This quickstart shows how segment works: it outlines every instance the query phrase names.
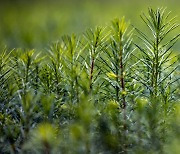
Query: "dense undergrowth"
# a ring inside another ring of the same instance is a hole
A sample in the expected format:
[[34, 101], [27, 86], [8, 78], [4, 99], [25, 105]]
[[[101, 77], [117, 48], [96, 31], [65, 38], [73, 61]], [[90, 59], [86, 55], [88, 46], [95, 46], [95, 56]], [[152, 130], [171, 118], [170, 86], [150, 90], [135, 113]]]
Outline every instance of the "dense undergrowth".
[[162, 9], [153, 10], [149, 8], [147, 16], [144, 14], [140, 17], [149, 30], [148, 34], [140, 30], [135, 27], [131, 28], [124, 18], [120, 19], [114, 19], [109, 27], [97, 27], [95, 30], [89, 29], [80, 37], [73, 36], [63, 36], [61, 40], [51, 45], [47, 52], [41, 52], [34, 50], [27, 50], [15, 49], [9, 52], [5, 49], [1, 50], [0, 61], [0, 153], [60, 153], [64, 154], [69, 153], [75, 154], [76, 153], [101, 153], [105, 154], [118, 153], [179, 153], [180, 135], [180, 108], [179, 104], [180, 100], [179, 63], [179, 54], [171, 49], [178, 40], [179, 33], [169, 40], [168, 34], [179, 26], [169, 13]]

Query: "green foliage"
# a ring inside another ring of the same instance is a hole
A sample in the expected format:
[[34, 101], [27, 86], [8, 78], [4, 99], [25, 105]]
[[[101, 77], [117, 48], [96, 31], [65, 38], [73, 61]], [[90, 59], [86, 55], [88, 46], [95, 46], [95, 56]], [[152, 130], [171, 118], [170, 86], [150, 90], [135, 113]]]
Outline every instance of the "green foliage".
[[[64, 36], [57, 42], [52, 44], [47, 52], [39, 52], [35, 50], [29, 50], [15, 49], [9, 52], [5, 49], [1, 50], [0, 59], [0, 153], [68, 153], [72, 154], [87, 153], [147, 153], [179, 153], [180, 124], [179, 113], [180, 109], [179, 105], [180, 101], [179, 92], [179, 55], [172, 50], [179, 37], [179, 33], [170, 39], [166, 36], [179, 26], [163, 9], [154, 10], [150, 8], [147, 15], [143, 14], [141, 18], [149, 30], [150, 34], [135, 28], [131, 28], [124, 18], [120, 19], [114, 19], [111, 24], [105, 28], [96, 26], [95, 30], [89, 28], [82, 37], [78, 37], [74, 34], [70, 36]], [[133, 33], [137, 34], [137, 41]]]

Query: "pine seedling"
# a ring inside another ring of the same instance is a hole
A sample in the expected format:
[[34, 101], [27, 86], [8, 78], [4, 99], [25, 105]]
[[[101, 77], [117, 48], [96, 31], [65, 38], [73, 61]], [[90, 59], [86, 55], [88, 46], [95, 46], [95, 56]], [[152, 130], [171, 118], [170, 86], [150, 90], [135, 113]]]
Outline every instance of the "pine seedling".
[[[139, 35], [137, 36], [143, 44], [135, 43], [136, 48], [141, 52], [136, 54], [132, 55], [138, 59], [137, 65], [135, 65], [133, 78], [142, 84], [146, 88], [143, 92], [143, 94], [148, 100], [149, 105], [146, 111], [146, 114], [149, 125], [150, 139], [150, 143], [154, 150], [162, 150], [160, 139], [165, 140], [165, 137], [163, 133], [161, 138], [160, 131], [165, 132], [167, 127], [166, 118], [168, 112], [171, 112], [172, 107], [171, 102], [172, 104], [172, 99], [173, 94], [172, 87], [173, 83], [177, 81], [179, 77], [175, 76], [179, 66], [176, 62], [169, 63], [172, 59], [176, 59], [178, 55], [172, 56], [173, 52], [172, 48], [178, 40], [180, 34], [176, 34], [174, 37], [170, 38], [168, 36], [172, 31], [179, 27], [174, 18], [169, 19], [170, 17], [170, 13], [166, 14], [165, 9], [160, 9], [154, 10], [149, 7], [148, 15], [143, 14], [141, 17], [143, 21], [148, 28], [151, 35], [145, 33], [136, 28], [135, 29]], [[159, 113], [164, 113], [162, 115]], [[161, 116], [161, 119], [158, 117]]]
[[52, 81], [53, 87], [54, 89], [51, 91], [56, 93], [56, 96], [57, 100], [63, 99], [60, 97], [62, 97], [64, 92], [65, 92], [62, 87], [63, 85], [62, 86], [63, 80], [62, 75], [62, 71], [63, 63], [62, 65], [63, 51], [61, 42], [57, 42], [53, 44], [48, 51], [49, 59], [50, 57], [50, 62], [49, 67], [51, 68], [53, 79], [53, 83]]
[[[128, 124], [127, 115], [128, 114], [127, 107], [128, 103], [126, 97], [127, 99], [128, 94], [127, 93], [128, 89], [127, 84], [129, 78], [128, 75], [129, 73], [128, 68], [130, 64], [130, 60], [129, 58], [132, 52], [133, 52], [132, 43], [132, 31], [128, 29], [128, 24], [126, 23], [124, 18], [120, 19], [114, 19], [112, 22], [109, 44], [107, 49], [102, 51], [104, 52], [100, 55], [100, 60], [103, 65], [102, 69], [105, 73], [104, 77], [106, 81], [105, 81], [104, 85], [105, 85], [103, 90], [105, 91], [106, 95], [106, 99], [109, 99], [110, 102], [107, 104], [112, 104], [112, 103], [113, 101], [117, 108], [113, 110], [115, 111], [113, 112], [117, 114], [113, 114], [110, 116], [114, 115], [115, 117], [114, 118], [116, 122], [119, 127], [122, 127], [122, 131], [118, 130], [119, 134], [116, 134], [122, 137], [122, 141], [119, 145], [122, 148], [119, 150], [126, 152], [127, 150], [127, 128]], [[115, 112], [116, 110], [118, 109], [122, 112], [122, 116], [123, 120], [118, 116], [120, 115]], [[116, 104], [119, 104], [120, 108]]]
[[[164, 82], [165, 83], [167, 79], [168, 81], [170, 76], [172, 76], [179, 66], [174, 63], [170, 64], [167, 66], [168, 63], [171, 59], [177, 57], [176, 55], [172, 57], [173, 52], [172, 48], [178, 40], [180, 34], [175, 35], [172, 39], [167, 39], [168, 34], [175, 30], [180, 25], [175, 22], [175, 18], [169, 19], [170, 17], [170, 13], [166, 14], [164, 9], [157, 9], [155, 12], [153, 9], [149, 8], [148, 16], [147, 17], [144, 13], [141, 17], [145, 24], [146, 24], [152, 35], [148, 37], [145, 33], [136, 28], [135, 28], [138, 34], [138, 38], [142, 41], [143, 45], [140, 45], [136, 43], [134, 44], [141, 53], [142, 58], [140, 58], [135, 55], [134, 56], [141, 62], [141, 66], [137, 66], [139, 67], [139, 75], [137, 72], [136, 77], [136, 79], [140, 81], [149, 90], [151, 97], [157, 97], [161, 92], [161, 88]], [[140, 72], [143, 72], [146, 71], [146, 75], [142, 76], [141, 77]], [[173, 69], [167, 73], [166, 72], [170, 67], [172, 68], [173, 66]]]
[[10, 65], [10, 61], [11, 53], [14, 51], [12, 51], [8, 53], [6, 49], [4, 49], [0, 55], [0, 103], [1, 101], [0, 111], [4, 109], [5, 111], [6, 107], [5, 109], [5, 104], [12, 99], [13, 92], [13, 88], [10, 84], [9, 82], [11, 79], [12, 71]]
[[79, 46], [79, 41], [77, 37], [73, 34], [72, 36], [66, 36], [62, 37], [62, 41], [63, 55], [64, 55], [63, 58], [62, 63], [63, 61], [63, 68], [64, 76], [62, 77], [66, 78], [65, 82], [67, 85], [66, 84], [66, 89], [68, 93], [70, 100], [71, 103], [79, 102], [79, 98], [80, 94], [79, 89], [79, 83], [78, 83], [80, 71], [80, 65], [78, 61], [79, 57], [79, 53], [80, 54], [78, 50]]
[[126, 23], [124, 18], [120, 19], [116, 19], [112, 21], [111, 32], [110, 43], [110, 47], [109, 45], [108, 50], [105, 50], [105, 56], [101, 57], [102, 62], [108, 71], [106, 74], [107, 76], [106, 80], [107, 79], [112, 87], [115, 89], [115, 98], [117, 102], [121, 101], [121, 106], [124, 110], [126, 107], [126, 93], [127, 95], [126, 87], [126, 83], [125, 83], [128, 72], [127, 73], [129, 57], [133, 51], [132, 48], [132, 31], [128, 31], [128, 24]]
[[83, 62], [85, 70], [87, 73], [89, 77], [89, 91], [90, 95], [94, 94], [99, 92], [99, 90], [103, 83], [102, 82], [100, 79], [101, 73], [102, 75], [102, 70], [98, 64], [98, 61], [102, 52], [106, 49], [107, 45], [106, 46], [107, 37], [109, 34], [110, 33], [105, 34], [105, 28], [97, 27], [96, 28], [94, 31], [92, 29], [88, 29], [84, 35], [84, 42], [85, 40], [84, 47], [85, 45], [84, 53], [82, 53]]
[[[13, 55], [11, 59], [11, 63], [17, 67], [13, 68], [12, 67], [14, 77], [14, 81], [16, 85], [18, 88], [18, 92], [20, 92], [20, 94], [25, 94], [29, 89], [33, 89], [38, 87], [37, 86], [38, 83], [36, 83], [38, 79], [37, 78], [38, 74], [37, 74], [39, 71], [37, 73], [37, 68], [35, 68], [39, 65], [43, 58], [41, 56], [40, 58], [40, 53], [38, 54], [36, 54], [34, 50], [32, 50], [24, 52], [21, 50], [17, 50], [13, 52]], [[34, 74], [36, 74], [37, 75], [35, 77]], [[36, 85], [35, 87], [33, 86]]]

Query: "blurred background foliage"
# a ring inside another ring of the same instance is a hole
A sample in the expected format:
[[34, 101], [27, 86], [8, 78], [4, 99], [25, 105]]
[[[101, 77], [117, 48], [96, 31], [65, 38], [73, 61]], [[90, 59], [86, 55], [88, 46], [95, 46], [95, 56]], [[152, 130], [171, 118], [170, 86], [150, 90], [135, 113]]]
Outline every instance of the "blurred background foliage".
[[[173, 14], [178, 14], [180, 10], [179, 8], [180, 2], [179, 0], [124, 0], [0, 0], [0, 45], [6, 45], [11, 48], [40, 48], [38, 49], [46, 48], [50, 43], [59, 39], [62, 35], [66, 34], [70, 34], [73, 32], [80, 34], [88, 28], [92, 28], [97, 25], [104, 25], [116, 17], [120, 17], [124, 16], [128, 19], [130, 23], [136, 26], [144, 28], [142, 22], [139, 22], [141, 12], [146, 12], [147, 7], [151, 7], [155, 8], [160, 7], [166, 7], [170, 10], [172, 10]], [[175, 48], [180, 47], [179, 43]], [[179, 15], [176, 20], [180, 19]]]

